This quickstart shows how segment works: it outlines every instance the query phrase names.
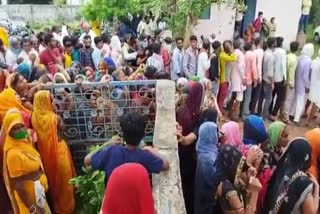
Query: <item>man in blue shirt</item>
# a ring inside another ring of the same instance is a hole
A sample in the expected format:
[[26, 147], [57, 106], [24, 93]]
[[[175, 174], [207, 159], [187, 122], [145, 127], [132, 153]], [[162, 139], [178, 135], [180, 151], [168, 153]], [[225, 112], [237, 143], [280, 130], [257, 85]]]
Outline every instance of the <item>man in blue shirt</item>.
[[108, 147], [104, 147], [95, 153], [92, 152], [85, 157], [84, 163], [86, 166], [90, 166], [95, 170], [100, 170], [105, 171], [106, 179], [106, 183], [113, 170], [117, 167], [123, 164], [128, 163], [138, 163], [144, 166], [149, 173], [159, 173], [160, 171], [164, 171], [169, 170], [169, 164], [168, 160], [164, 158], [151, 147], [146, 147], [140, 150], [139, 145], [142, 139], [145, 135], [145, 131], [146, 123], [144, 116], [134, 111], [130, 111], [123, 115], [120, 119], [120, 126], [122, 130], [124, 139], [126, 143], [126, 146], [121, 145], [117, 139], [113, 138], [115, 144]]

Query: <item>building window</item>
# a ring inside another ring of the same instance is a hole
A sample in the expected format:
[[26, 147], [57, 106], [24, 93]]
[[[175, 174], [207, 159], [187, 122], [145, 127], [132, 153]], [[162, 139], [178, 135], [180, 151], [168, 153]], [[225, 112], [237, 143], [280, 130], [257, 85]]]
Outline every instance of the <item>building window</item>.
[[211, 13], [211, 5], [208, 5], [203, 11], [200, 16], [199, 18], [202, 19], [210, 19]]

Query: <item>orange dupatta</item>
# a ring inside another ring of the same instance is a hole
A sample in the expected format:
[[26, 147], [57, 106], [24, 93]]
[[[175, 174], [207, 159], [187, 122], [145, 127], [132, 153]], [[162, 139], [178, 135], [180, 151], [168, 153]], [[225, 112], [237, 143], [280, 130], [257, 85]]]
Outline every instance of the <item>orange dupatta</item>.
[[0, 93], [0, 123], [1, 125], [2, 121], [6, 114], [9, 109], [14, 108], [18, 109], [19, 111], [23, 111], [31, 115], [32, 113], [30, 110], [23, 106], [21, 102], [19, 100], [15, 91], [11, 88], [6, 88], [8, 89], [4, 89], [2, 93]]
[[35, 94], [34, 103], [34, 113], [32, 116], [32, 125], [38, 136], [38, 149], [43, 161], [45, 172], [48, 178], [49, 186], [49, 194], [53, 207], [55, 213], [70, 214], [74, 212], [75, 205], [74, 192], [73, 186], [68, 181], [75, 176], [75, 172], [71, 156], [68, 148], [66, 144], [63, 140], [59, 140], [58, 135], [58, 116], [54, 113], [50, 96], [50, 92], [42, 90]]
[[318, 164], [320, 157], [320, 129], [318, 128], [316, 128], [306, 132], [305, 136], [307, 140], [308, 140], [310, 144], [312, 149], [311, 158], [311, 166], [309, 170], [313, 175], [319, 182], [319, 173]]

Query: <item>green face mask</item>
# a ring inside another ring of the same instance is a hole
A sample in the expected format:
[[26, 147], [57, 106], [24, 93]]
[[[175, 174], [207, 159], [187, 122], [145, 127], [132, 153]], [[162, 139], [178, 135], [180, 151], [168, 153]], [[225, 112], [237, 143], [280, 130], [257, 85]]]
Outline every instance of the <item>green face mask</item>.
[[24, 130], [17, 132], [13, 134], [14, 139], [19, 140], [27, 138], [28, 134], [28, 131]]

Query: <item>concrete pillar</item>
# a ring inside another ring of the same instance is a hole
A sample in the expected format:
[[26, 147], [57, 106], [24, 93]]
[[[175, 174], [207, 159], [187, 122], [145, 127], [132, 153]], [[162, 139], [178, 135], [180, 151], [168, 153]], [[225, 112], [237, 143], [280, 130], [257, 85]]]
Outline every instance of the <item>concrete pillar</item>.
[[153, 193], [156, 213], [161, 214], [186, 214], [185, 204], [182, 191], [179, 160], [177, 139], [176, 134], [175, 98], [175, 84], [173, 81], [165, 80], [158, 80], [156, 87], [156, 117], [154, 129], [154, 134], [153, 145], [159, 153], [168, 159], [170, 164], [170, 170], [167, 172], [163, 172], [157, 175], [153, 175], [152, 184], [153, 182]]

